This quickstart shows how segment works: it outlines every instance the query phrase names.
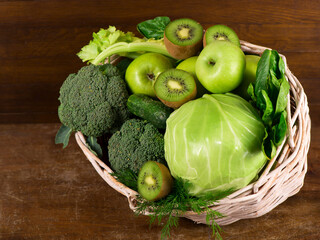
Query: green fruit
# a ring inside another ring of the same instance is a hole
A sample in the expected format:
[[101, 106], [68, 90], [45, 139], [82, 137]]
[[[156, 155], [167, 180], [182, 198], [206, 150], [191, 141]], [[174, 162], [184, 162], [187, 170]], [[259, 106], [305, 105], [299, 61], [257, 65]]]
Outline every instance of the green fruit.
[[213, 93], [225, 93], [233, 90], [240, 85], [241, 81], [242, 81], [245, 68], [245, 56], [241, 49], [234, 44], [227, 41], [222, 41], [218, 40], [220, 41], [215, 41], [205, 47], [201, 52], [197, 60], [196, 65], [196, 73], [199, 80], [204, 87], [209, 91]]
[[139, 172], [138, 177], [138, 191], [141, 196], [147, 200], [151, 201], [155, 201], [160, 199], [168, 195], [172, 189], [173, 183], [173, 179], [167, 167], [160, 163], [153, 161], [149, 161], [144, 164]]
[[202, 86], [202, 85], [199, 81], [196, 75], [196, 72], [195, 67], [198, 56], [194, 56], [189, 58], [188, 58], [180, 63], [176, 68], [176, 69], [180, 69], [188, 72], [192, 74], [195, 80], [197, 88], [197, 93], [196, 98], [202, 97], [203, 95], [204, 94], [209, 92]]
[[193, 75], [185, 71], [178, 69], [169, 69], [159, 75], [155, 82], [154, 87], [155, 92], [157, 97], [166, 105], [173, 108], [177, 108], [186, 102], [195, 98], [197, 93], [196, 84]]
[[152, 97], [156, 97], [153, 88], [153, 84], [158, 75], [162, 72], [173, 67], [170, 59], [160, 54], [156, 53], [147, 53], [138, 57], [130, 63], [126, 71], [125, 79], [130, 89], [133, 93], [138, 93], [147, 95]]
[[206, 30], [203, 40], [203, 46], [205, 46], [216, 40], [224, 40], [229, 41], [240, 47], [240, 42], [238, 37], [236, 33], [230, 28], [224, 25], [214, 25]]
[[258, 63], [260, 59], [260, 57], [255, 55], [247, 55], [245, 56], [246, 60], [246, 66], [243, 79], [241, 83], [234, 91], [234, 93], [235, 93], [247, 100], [250, 100], [250, 97], [248, 93], [247, 92], [248, 86], [255, 81], [256, 77], [256, 72]]
[[160, 129], [165, 129], [166, 127], [166, 121], [168, 117], [169, 117], [173, 110], [170, 108], [166, 106], [161, 102], [153, 99], [145, 95], [139, 94], [134, 94], [129, 97], [127, 102], [127, 106], [130, 112], [137, 116], [142, 118], [148, 121], [154, 125], [156, 127]]
[[178, 19], [171, 22], [166, 26], [164, 34], [164, 43], [169, 54], [173, 57], [177, 59], [185, 59], [189, 57], [193, 56], [201, 49], [202, 45], [203, 28], [199, 23], [191, 19], [185, 18], [181, 18], [183, 19]]

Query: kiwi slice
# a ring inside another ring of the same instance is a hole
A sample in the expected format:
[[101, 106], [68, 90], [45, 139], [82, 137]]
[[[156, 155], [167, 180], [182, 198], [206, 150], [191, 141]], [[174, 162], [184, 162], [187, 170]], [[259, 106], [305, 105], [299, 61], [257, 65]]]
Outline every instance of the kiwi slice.
[[185, 59], [195, 55], [202, 47], [203, 27], [197, 22], [191, 19], [185, 18], [181, 18], [183, 19], [178, 19], [171, 22], [166, 26], [164, 34], [164, 42], [167, 50], [171, 56], [177, 59]]
[[203, 45], [205, 46], [210, 43], [216, 40], [224, 40], [229, 41], [240, 47], [240, 42], [238, 37], [236, 33], [230, 28], [224, 25], [216, 25], [212, 26], [206, 30], [203, 40]]
[[195, 98], [197, 93], [196, 83], [194, 77], [189, 73], [183, 70], [177, 69], [170, 69], [161, 73], [157, 78], [154, 84], [154, 90], [157, 97], [166, 105], [173, 108], [177, 108], [186, 102]]
[[164, 197], [170, 193], [173, 184], [173, 180], [171, 175], [167, 167], [160, 163], [153, 161], [147, 161], [142, 167], [138, 175], [138, 191], [143, 198], [150, 201], [155, 201], [160, 199]]

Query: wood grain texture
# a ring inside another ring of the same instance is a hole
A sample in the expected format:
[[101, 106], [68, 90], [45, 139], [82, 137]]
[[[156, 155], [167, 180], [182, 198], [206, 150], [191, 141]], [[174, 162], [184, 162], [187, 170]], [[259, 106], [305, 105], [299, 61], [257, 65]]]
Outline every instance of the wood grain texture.
[[[161, 227], [154, 225], [149, 229], [147, 216], [136, 216], [129, 208], [126, 198], [110, 188], [96, 172], [80, 150], [72, 137], [67, 149], [62, 150], [62, 145], [54, 145], [54, 136], [59, 127], [59, 124], [5, 124], [0, 127], [0, 239], [42, 239], [110, 239], [133, 240], [160, 239], [160, 233]], [[224, 227], [223, 240], [254, 240], [258, 239], [271, 240], [301, 240], [305, 239], [312, 240], [319, 239], [320, 235], [320, 134], [319, 125], [312, 128], [313, 138], [308, 160], [309, 168], [302, 190], [296, 195], [290, 198], [267, 214], [259, 218], [240, 221]], [[178, 228], [173, 229], [171, 239], [184, 240], [199, 239], [210, 239], [210, 227], [203, 225], [199, 225], [185, 219], [180, 219]]]
[[[173, 19], [183, 17], [189, 17], [197, 20], [206, 28], [214, 24], [221, 23], [232, 27], [238, 34], [241, 39], [260, 45], [276, 49], [287, 56], [289, 67], [301, 81], [312, 79], [319, 88], [320, 62], [319, 54], [320, 18], [320, 3], [316, 0], [308, 1], [298, 0], [282, 1], [280, 5], [278, 1], [252, 1], [246, 0], [234, 1], [204, 1], [178, 0], [173, 2], [168, 0], [156, 1], [152, 4], [147, 1], [108, 0], [73, 1], [52, 0], [48, 1], [32, 0], [25, 1], [21, 0], [10, 1], [6, 0], [0, 0], [0, 123], [47, 122], [58, 122], [58, 118], [55, 114], [58, 106], [58, 91], [62, 83], [69, 74], [77, 71], [83, 64], [76, 55], [82, 47], [90, 41], [93, 32], [112, 24], [125, 31], [132, 31], [136, 33], [136, 24], [146, 19], [161, 15], [168, 15]], [[313, 90], [310, 94], [311, 99], [319, 99]]]

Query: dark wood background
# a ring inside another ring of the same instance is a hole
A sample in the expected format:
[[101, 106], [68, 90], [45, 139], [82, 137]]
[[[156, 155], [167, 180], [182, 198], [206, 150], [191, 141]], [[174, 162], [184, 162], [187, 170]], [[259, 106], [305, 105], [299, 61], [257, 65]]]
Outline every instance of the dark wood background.
[[[151, 1], [130, 1], [122, 0], [112, 1], [100, 0], [80, 1], [76, 0], [72, 1], [52, 0], [48, 1], [20, 1], [16, 0], [6, 1], [0, 0], [0, 123], [35, 122], [57, 122], [58, 91], [62, 83], [69, 73], [77, 71], [83, 64], [75, 54], [92, 39], [92, 32], [109, 25], [114, 25], [123, 30], [136, 32], [136, 24], [146, 19], [161, 15], [167, 15], [172, 18], [189, 17], [197, 20], [205, 27], [219, 23], [225, 24], [233, 28], [243, 40], [276, 49], [287, 57], [289, 65], [292, 70], [308, 90], [310, 85], [319, 84], [318, 78], [320, 72], [319, 41], [320, 5], [319, 0], [306, 1], [302, 0], [280, 1], [252, 1], [248, 0], [220, 1]], [[312, 92], [308, 92], [311, 104], [315, 100]]]
[[[136, 217], [129, 209], [126, 199], [109, 187], [96, 173], [72, 139], [68, 148], [62, 151], [61, 146], [54, 145], [54, 136], [59, 127], [57, 113], [59, 88], [69, 73], [76, 72], [83, 64], [75, 54], [89, 41], [94, 31], [113, 25], [124, 31], [132, 31], [136, 33], [136, 23], [165, 14], [172, 18], [188, 17], [197, 20], [205, 27], [219, 23], [228, 25], [236, 31], [241, 39], [275, 49], [286, 56], [290, 69], [299, 79], [307, 93], [312, 121], [312, 139], [308, 161], [308, 169], [305, 185], [299, 193], [266, 215], [260, 218], [240, 221], [224, 228], [224, 239], [320, 239], [320, 66], [319, 48], [320, 30], [320, 0], [262, 1], [236, 0], [217, 1], [165, 0], [160, 1], [90, 0], [67, 1], [61, 0], [0, 0], [0, 239], [159, 239], [160, 227], [155, 226], [149, 229], [147, 217], [142, 216]], [[172, 239], [210, 239], [210, 229], [203, 225], [197, 225], [187, 220], [181, 219], [179, 228], [174, 230]]]

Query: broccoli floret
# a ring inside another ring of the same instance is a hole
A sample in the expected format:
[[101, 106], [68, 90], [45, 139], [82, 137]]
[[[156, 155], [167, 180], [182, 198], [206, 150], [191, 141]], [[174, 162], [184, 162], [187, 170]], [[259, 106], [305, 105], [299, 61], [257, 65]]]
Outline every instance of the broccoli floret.
[[119, 129], [122, 123], [130, 118], [130, 113], [126, 107], [126, 103], [128, 98], [128, 94], [124, 80], [120, 77], [120, 73], [116, 67], [110, 64], [106, 64], [101, 66], [90, 65], [81, 68], [77, 74], [70, 74], [63, 84], [60, 90], [60, 95], [59, 99], [61, 104], [58, 109], [58, 113], [61, 123], [62, 123], [70, 128], [74, 131], [79, 131], [88, 136], [98, 137], [106, 133], [112, 133]]
[[131, 169], [133, 172], [138, 173], [143, 164], [148, 161], [157, 161], [165, 164], [164, 151], [164, 139], [162, 134], [158, 131], [156, 127], [146, 121], [137, 119], [130, 119], [125, 122], [121, 127], [120, 131], [115, 132], [109, 140], [108, 146], [109, 161], [112, 167], [117, 173], [126, 169]]

